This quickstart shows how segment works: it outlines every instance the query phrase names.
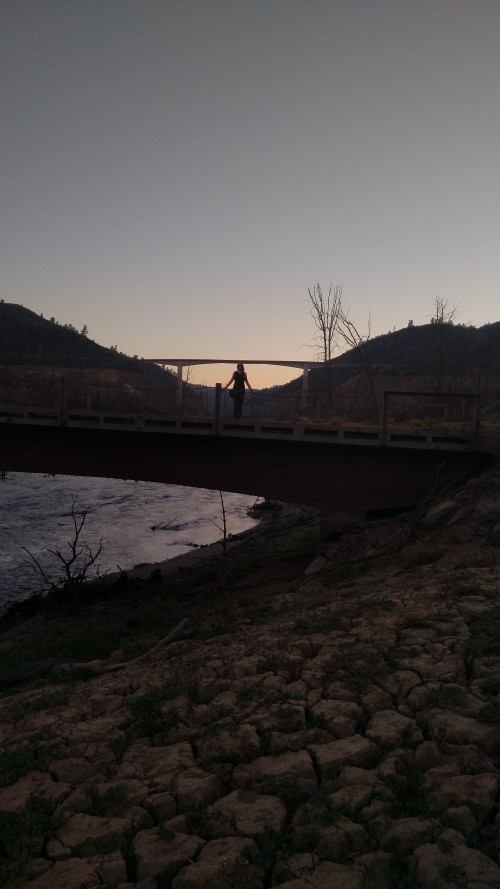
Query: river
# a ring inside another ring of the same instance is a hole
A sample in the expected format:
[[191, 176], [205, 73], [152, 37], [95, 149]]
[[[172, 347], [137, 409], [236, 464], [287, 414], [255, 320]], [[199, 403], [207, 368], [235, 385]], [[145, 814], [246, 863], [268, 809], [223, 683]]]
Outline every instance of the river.
[[[223, 520], [220, 493], [216, 491], [156, 483], [121, 480], [20, 473], [7, 473], [6, 478], [0, 481], [0, 613], [11, 602], [28, 596], [41, 588], [41, 580], [26, 550], [34, 556], [52, 580], [59, 576], [61, 564], [48, 550], [59, 550], [65, 558], [70, 556], [69, 546], [75, 539], [73, 514], [77, 522], [81, 521], [83, 511], [88, 509], [78, 542], [85, 543], [94, 554], [102, 538], [102, 551], [96, 564], [100, 574], [125, 570], [142, 563], [157, 563], [188, 552], [194, 547], [213, 543], [222, 537]], [[257, 498], [224, 491], [223, 500], [228, 534], [236, 534], [254, 526], [257, 522], [246, 514]]]

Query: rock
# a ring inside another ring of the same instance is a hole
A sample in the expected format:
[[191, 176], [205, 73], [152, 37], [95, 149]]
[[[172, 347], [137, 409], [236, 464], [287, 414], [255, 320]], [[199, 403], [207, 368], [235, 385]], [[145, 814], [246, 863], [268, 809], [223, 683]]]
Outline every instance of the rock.
[[345, 865], [334, 863], [330, 861], [323, 861], [312, 871], [311, 875], [307, 877], [307, 882], [301, 877], [281, 884], [279, 889], [334, 889], [363, 889], [363, 878], [361, 873]]
[[176, 796], [177, 800], [177, 809], [178, 813], [187, 813], [192, 806], [205, 806], [214, 802], [220, 795], [220, 783], [216, 775], [212, 774], [208, 774], [200, 769], [192, 768], [181, 772], [175, 779], [173, 788], [173, 792]]
[[473, 719], [459, 715], [449, 710], [432, 710], [421, 713], [417, 716], [417, 721], [422, 721], [426, 727], [427, 733], [430, 737], [455, 744], [474, 744], [487, 754], [498, 752], [500, 745], [500, 728], [481, 723]]
[[165, 882], [172, 879], [178, 872], [195, 858], [205, 844], [204, 840], [199, 837], [177, 833], [170, 839], [163, 839], [157, 829], [155, 828], [139, 832], [134, 838], [133, 847], [137, 863], [137, 880], [141, 881], [152, 877], [157, 881], [161, 880]]
[[143, 779], [146, 775], [151, 790], [156, 792], [170, 790], [174, 787], [176, 777], [184, 770], [195, 766], [191, 745], [187, 741], [165, 747], [152, 747], [142, 742], [137, 742], [129, 747], [125, 752], [122, 762], [116, 770], [115, 779]]
[[119, 849], [123, 844], [130, 825], [128, 821], [123, 818], [105, 818], [98, 816], [78, 813], [70, 816], [64, 825], [57, 831], [56, 836], [60, 843], [71, 850], [73, 854], [82, 857], [89, 857], [95, 855], [99, 852], [109, 852]]
[[500, 870], [492, 859], [475, 849], [460, 845], [454, 846], [450, 851], [443, 851], [436, 845], [426, 844], [415, 850], [414, 854], [416, 879], [424, 886], [448, 886], [450, 874], [453, 874], [453, 885], [480, 885], [496, 889], [500, 884]]
[[19, 780], [7, 787], [0, 787], [0, 811], [11, 813], [20, 812], [32, 797], [36, 797], [49, 801], [55, 805], [62, 802], [69, 794], [72, 788], [69, 784], [55, 782], [49, 774], [36, 771], [23, 776]]
[[245, 887], [245, 889], [263, 889], [265, 873], [263, 868], [250, 862], [249, 858], [257, 855], [257, 848], [252, 840], [239, 837], [227, 837], [209, 842], [202, 850], [198, 860], [182, 869], [171, 883], [172, 889], [234, 889], [234, 887]]
[[254, 758], [260, 755], [260, 741], [254, 726], [247, 723], [222, 730], [215, 735], [206, 735], [198, 741], [198, 753], [201, 761], [207, 765], [214, 761], [222, 761], [235, 762], [242, 758]]
[[285, 806], [278, 797], [266, 795], [239, 789], [220, 799], [207, 809], [206, 815], [209, 821], [210, 834], [215, 837], [238, 835], [243, 836], [256, 837], [268, 830], [279, 832], [286, 823], [287, 813]]
[[371, 718], [366, 727], [365, 732], [366, 736], [379, 744], [389, 747], [400, 745], [406, 740], [410, 740], [417, 727], [414, 720], [392, 710], [384, 710], [377, 713]]
[[269, 756], [257, 758], [253, 762], [237, 766], [233, 773], [233, 782], [235, 787], [248, 789], [257, 788], [264, 792], [276, 795], [280, 792], [285, 793], [297, 792], [301, 796], [308, 797], [316, 790], [317, 784], [316, 774], [309, 754], [305, 750], [297, 753], [286, 753], [276, 757]]
[[456, 507], [456, 501], [451, 499], [442, 501], [431, 507], [426, 513], [422, 520], [424, 527], [431, 527], [443, 521]]
[[351, 737], [320, 745], [312, 745], [307, 749], [316, 761], [322, 780], [335, 780], [344, 765], [365, 765], [376, 755], [377, 749], [375, 744], [371, 740], [355, 734]]
[[428, 799], [428, 804], [431, 812], [440, 813], [457, 807], [466, 806], [475, 816], [479, 824], [484, 824], [496, 810], [496, 801], [500, 783], [498, 776], [489, 773], [476, 775], [459, 775], [445, 779], [436, 790], [430, 793]]
[[361, 728], [365, 720], [364, 712], [360, 706], [354, 702], [334, 699], [328, 699], [320, 701], [311, 708], [311, 717], [317, 720], [319, 719], [324, 728], [337, 738], [342, 738], [349, 737], [355, 733], [356, 728]]
[[418, 817], [398, 818], [392, 825], [382, 839], [382, 849], [393, 854], [406, 855], [425, 843], [429, 843], [435, 837], [438, 826], [438, 821]]

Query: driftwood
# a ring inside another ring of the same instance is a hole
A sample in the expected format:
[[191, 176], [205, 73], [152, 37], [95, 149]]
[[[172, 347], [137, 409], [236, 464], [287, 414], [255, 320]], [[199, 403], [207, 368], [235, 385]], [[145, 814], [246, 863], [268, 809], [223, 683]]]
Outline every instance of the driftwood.
[[38, 679], [45, 674], [49, 679], [58, 680], [62, 678], [70, 680], [75, 679], [83, 679], [116, 672], [124, 668], [146, 663], [155, 652], [177, 640], [192, 624], [190, 618], [184, 618], [164, 637], [147, 652], [130, 661], [126, 661], [115, 664], [107, 664], [99, 659], [85, 663], [69, 663], [56, 659], [48, 659], [3, 670], [0, 670], [0, 687], [12, 687], [30, 680]]

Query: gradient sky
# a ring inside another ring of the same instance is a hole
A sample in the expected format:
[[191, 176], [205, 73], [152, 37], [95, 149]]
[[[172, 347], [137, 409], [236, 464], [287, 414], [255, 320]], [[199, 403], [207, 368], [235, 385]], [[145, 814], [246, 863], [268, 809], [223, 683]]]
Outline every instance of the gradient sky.
[[[312, 358], [313, 325], [307, 302], [308, 286], [342, 283], [345, 303], [362, 331], [371, 312], [373, 335], [430, 320], [436, 294], [458, 309], [456, 320], [477, 325], [500, 320], [500, 4], [499, 0], [0, 0], [0, 297], [81, 329], [85, 323], [93, 340], [142, 357]], [[281, 382], [297, 372], [248, 369], [253, 386]], [[233, 368], [195, 368], [192, 382], [227, 381]]]

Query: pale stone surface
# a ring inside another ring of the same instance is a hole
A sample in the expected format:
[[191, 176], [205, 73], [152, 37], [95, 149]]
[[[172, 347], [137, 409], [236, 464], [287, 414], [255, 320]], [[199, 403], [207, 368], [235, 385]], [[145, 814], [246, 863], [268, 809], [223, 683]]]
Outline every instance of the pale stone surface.
[[278, 831], [286, 824], [287, 813], [284, 805], [278, 797], [259, 794], [253, 791], [237, 790], [219, 800], [206, 810], [212, 836], [219, 836], [238, 835], [253, 837], [260, 835], [268, 829]]
[[438, 826], [438, 822], [430, 819], [426, 819], [418, 817], [398, 818], [392, 825], [383, 838], [381, 845], [383, 850], [399, 854], [408, 854], [418, 847], [430, 842], [434, 839]]
[[389, 747], [399, 745], [410, 738], [416, 728], [416, 724], [414, 720], [392, 710], [383, 710], [373, 716], [368, 723], [365, 730], [366, 736], [370, 738], [378, 744], [381, 744]]
[[151, 789], [157, 792], [166, 790], [170, 791], [173, 787], [177, 776], [184, 770], [195, 766], [192, 749], [190, 743], [184, 742], [166, 747], [152, 747], [141, 742], [137, 742], [127, 749], [122, 761], [116, 772], [115, 779], [134, 779], [141, 780], [146, 776]]
[[280, 889], [363, 889], [363, 878], [361, 874], [348, 866], [327, 861], [323, 861], [315, 868], [310, 875], [282, 883]]
[[451, 808], [464, 805], [473, 813], [480, 824], [484, 823], [495, 811], [500, 781], [498, 775], [488, 774], [474, 775], [458, 775], [444, 780], [437, 789], [429, 794], [428, 802], [431, 812], [439, 813]]
[[198, 745], [198, 753], [202, 761], [223, 760], [231, 761], [237, 757], [254, 758], [260, 755], [260, 743], [258, 734], [254, 726], [248, 723], [230, 727], [221, 731], [215, 736], [208, 735], [201, 739]]
[[414, 854], [416, 862], [416, 876], [424, 886], [445, 886], [451, 873], [453, 877], [453, 885], [468, 886], [472, 883], [478, 885], [482, 884], [490, 889], [497, 889], [500, 884], [500, 870], [496, 865], [493, 860], [477, 850], [464, 846], [458, 845], [449, 851], [443, 851], [436, 845], [426, 844], [415, 850]]
[[71, 849], [73, 853], [82, 857], [95, 855], [100, 851], [109, 852], [120, 848], [130, 826], [129, 822], [123, 818], [106, 818], [99, 816], [84, 814], [74, 814], [69, 817], [64, 825], [58, 830], [56, 835], [61, 844]]
[[174, 835], [172, 839], [166, 840], [161, 837], [156, 829], [139, 832], [134, 839], [134, 851], [137, 861], [137, 875], [139, 881], [149, 878], [171, 878], [177, 874], [180, 869], [196, 858], [206, 842], [199, 837], [178, 833]]
[[14, 813], [22, 810], [33, 796], [42, 798], [56, 804], [61, 802], [71, 792], [70, 784], [54, 782], [50, 775], [37, 771], [28, 774], [9, 786], [0, 788], [0, 811]]
[[248, 889], [263, 889], [265, 873], [263, 868], [249, 861], [249, 857], [257, 855], [257, 848], [252, 840], [239, 837], [227, 837], [208, 842], [201, 852], [198, 861], [191, 864], [181, 870], [172, 882], [172, 889], [232, 889], [236, 886]]
[[317, 763], [322, 779], [335, 779], [343, 766], [349, 764], [364, 765], [375, 755], [377, 750], [376, 746], [371, 740], [356, 734], [349, 738], [335, 741], [321, 745], [312, 745], [308, 748]]
[[270, 791], [275, 784], [285, 782], [293, 782], [302, 793], [309, 795], [316, 789], [317, 781], [311, 758], [305, 750], [297, 753], [286, 753], [276, 757], [259, 757], [251, 763], [239, 765], [233, 771], [233, 781], [236, 787], [247, 788], [258, 787]]
[[172, 791], [176, 795], [177, 801], [177, 812], [182, 813], [187, 812], [193, 806], [205, 806], [210, 804], [220, 796], [220, 783], [217, 776], [205, 772], [200, 769], [192, 768], [181, 772], [175, 779]]
[[422, 714], [422, 718], [426, 725], [427, 734], [431, 737], [435, 737], [453, 744], [474, 744], [487, 753], [494, 753], [498, 751], [500, 744], [500, 729], [491, 725], [480, 723], [475, 720], [447, 710], [432, 711], [427, 715]]

